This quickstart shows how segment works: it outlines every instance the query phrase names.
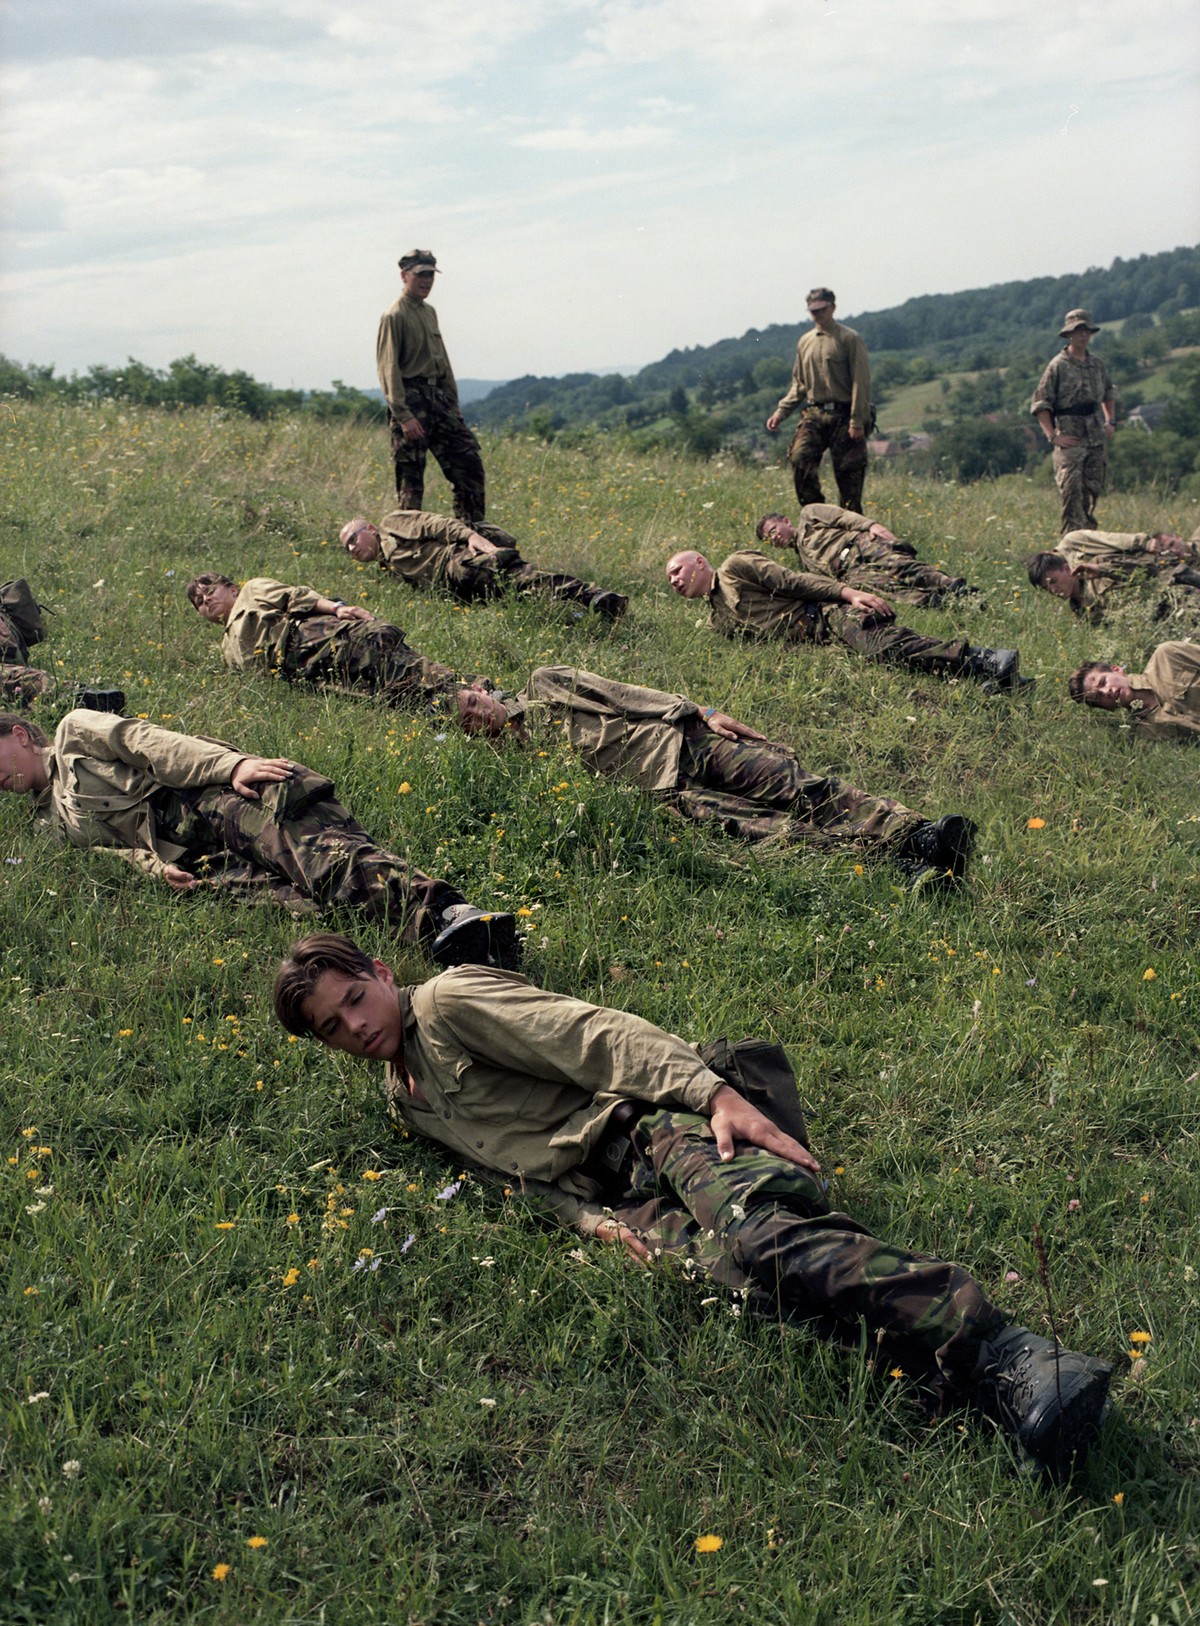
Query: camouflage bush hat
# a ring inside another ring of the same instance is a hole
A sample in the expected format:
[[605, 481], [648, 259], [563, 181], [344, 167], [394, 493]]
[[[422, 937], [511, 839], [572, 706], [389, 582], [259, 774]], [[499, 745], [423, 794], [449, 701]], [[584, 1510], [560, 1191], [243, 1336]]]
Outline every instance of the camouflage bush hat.
[[1092, 323], [1090, 312], [1086, 309], [1080, 308], [1068, 312], [1065, 319], [1059, 336], [1069, 338], [1076, 329], [1082, 326], [1087, 328], [1090, 333], [1100, 332], [1100, 328]]
[[402, 256], [397, 263], [402, 273], [419, 267], [432, 269], [436, 274], [437, 270], [436, 258], [431, 251], [415, 249]]
[[809, 309], [825, 305], [833, 305], [835, 301], [835, 296], [832, 290], [826, 287], [818, 287], [810, 291], [806, 297], [806, 304]]

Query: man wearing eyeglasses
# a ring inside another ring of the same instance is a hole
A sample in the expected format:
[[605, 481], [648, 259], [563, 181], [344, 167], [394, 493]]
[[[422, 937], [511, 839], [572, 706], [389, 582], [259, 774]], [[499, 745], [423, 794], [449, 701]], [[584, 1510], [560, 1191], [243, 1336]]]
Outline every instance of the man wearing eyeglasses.
[[377, 370], [381, 388], [387, 401], [398, 505], [401, 509], [423, 509], [425, 458], [431, 452], [453, 490], [455, 517], [473, 525], [485, 516], [485, 474], [478, 441], [463, 419], [455, 381], [434, 308], [427, 303], [438, 265], [431, 251], [415, 249], [398, 260], [404, 292], [381, 318], [377, 340]]

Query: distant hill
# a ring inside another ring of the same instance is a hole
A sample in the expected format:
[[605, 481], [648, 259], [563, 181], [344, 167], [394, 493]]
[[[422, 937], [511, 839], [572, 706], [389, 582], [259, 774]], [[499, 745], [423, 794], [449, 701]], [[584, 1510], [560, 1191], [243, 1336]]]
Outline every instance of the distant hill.
[[[1109, 266], [955, 293], [919, 296], [890, 309], [845, 316], [870, 346], [878, 395], [951, 373], [1013, 367], [1029, 373], [1058, 347], [1057, 329], [1067, 308], [1087, 306], [1098, 323], [1169, 318], [1200, 304], [1200, 246], [1190, 246], [1127, 260], [1118, 258]], [[803, 320], [799, 312], [797, 322], [747, 330], [741, 337], [672, 352], [629, 377], [580, 372], [559, 378], [526, 376], [498, 386], [472, 404], [471, 419], [482, 427], [556, 433], [585, 425], [636, 432], [670, 416], [678, 422], [706, 414], [718, 438], [748, 434], [786, 387]]]

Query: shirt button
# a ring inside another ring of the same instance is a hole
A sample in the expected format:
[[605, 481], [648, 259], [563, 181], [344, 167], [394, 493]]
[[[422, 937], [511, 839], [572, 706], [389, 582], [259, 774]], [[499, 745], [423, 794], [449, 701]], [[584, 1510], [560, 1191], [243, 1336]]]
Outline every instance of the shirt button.
[[444, 1117], [448, 1120], [452, 1117], [452, 1113], [451, 1109], [445, 1109], [444, 1113]]
[[483, 1149], [484, 1145], [484, 1140], [477, 1140], [476, 1145], [477, 1149]]

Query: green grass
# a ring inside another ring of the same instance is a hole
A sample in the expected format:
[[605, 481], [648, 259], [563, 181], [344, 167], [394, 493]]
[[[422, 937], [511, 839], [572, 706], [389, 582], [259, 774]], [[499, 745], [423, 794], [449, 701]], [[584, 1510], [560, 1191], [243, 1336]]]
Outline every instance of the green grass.
[[[11, 1260], [0, 1311], [9, 1356], [3, 1426], [3, 1621], [530, 1623], [1181, 1622], [1195, 1619], [1199, 1580], [1197, 954], [1200, 890], [1195, 753], [1150, 745], [1064, 701], [1063, 675], [1089, 654], [1140, 656], [1155, 629], [1132, 621], [1091, 633], [1027, 587], [1020, 560], [1055, 536], [1054, 489], [1021, 479], [960, 489], [871, 472], [872, 509], [932, 560], [962, 566], [988, 599], [957, 618], [975, 640], [1017, 645], [1038, 690], [1018, 704], [855, 661], [841, 649], [742, 648], [713, 639], [664, 585], [662, 560], [683, 543], [722, 555], [766, 508], [791, 505], [785, 470], [572, 454], [517, 440], [486, 444], [493, 517], [515, 529], [531, 559], [569, 566], [636, 595], [615, 633], [531, 602], [463, 610], [349, 564], [334, 545], [341, 519], [390, 506], [383, 434], [138, 411], [33, 409], [6, 401], [1, 575], [25, 573], [57, 613], [42, 659], [77, 677], [124, 681], [134, 710], [327, 770], [369, 829], [481, 900], [529, 910], [529, 970], [547, 985], [634, 1009], [691, 1038], [770, 1032], [788, 1044], [836, 1199], [880, 1233], [963, 1261], [1014, 1315], [1045, 1324], [1031, 1236], [1042, 1227], [1063, 1336], [1116, 1364], [1115, 1414], [1085, 1473], [1064, 1489], [1016, 1473], [1004, 1443], [952, 1419], [927, 1424], [903, 1385], [799, 1331], [747, 1323], [682, 1280], [639, 1273], [471, 1182], [446, 1204], [444, 1157], [389, 1130], [370, 1070], [284, 1038], [268, 1014], [268, 972], [296, 929], [285, 915], [169, 896], [107, 856], [55, 852], [12, 797], [0, 809], [3, 1212]], [[722, 704], [824, 765], [933, 814], [959, 808], [980, 822], [978, 860], [962, 896], [913, 902], [884, 869], [836, 856], [742, 848], [671, 819], [624, 786], [591, 782], [571, 758], [494, 750], [365, 704], [232, 677], [180, 588], [200, 568], [276, 575], [360, 598], [403, 625], [418, 648], [516, 684], [534, 663], [562, 658]], [[1103, 524], [1192, 531], [1196, 506], [1105, 498]], [[370, 926], [357, 935], [413, 979], [429, 969]], [[1133, 1330], [1153, 1334], [1143, 1366], [1126, 1355]]]

